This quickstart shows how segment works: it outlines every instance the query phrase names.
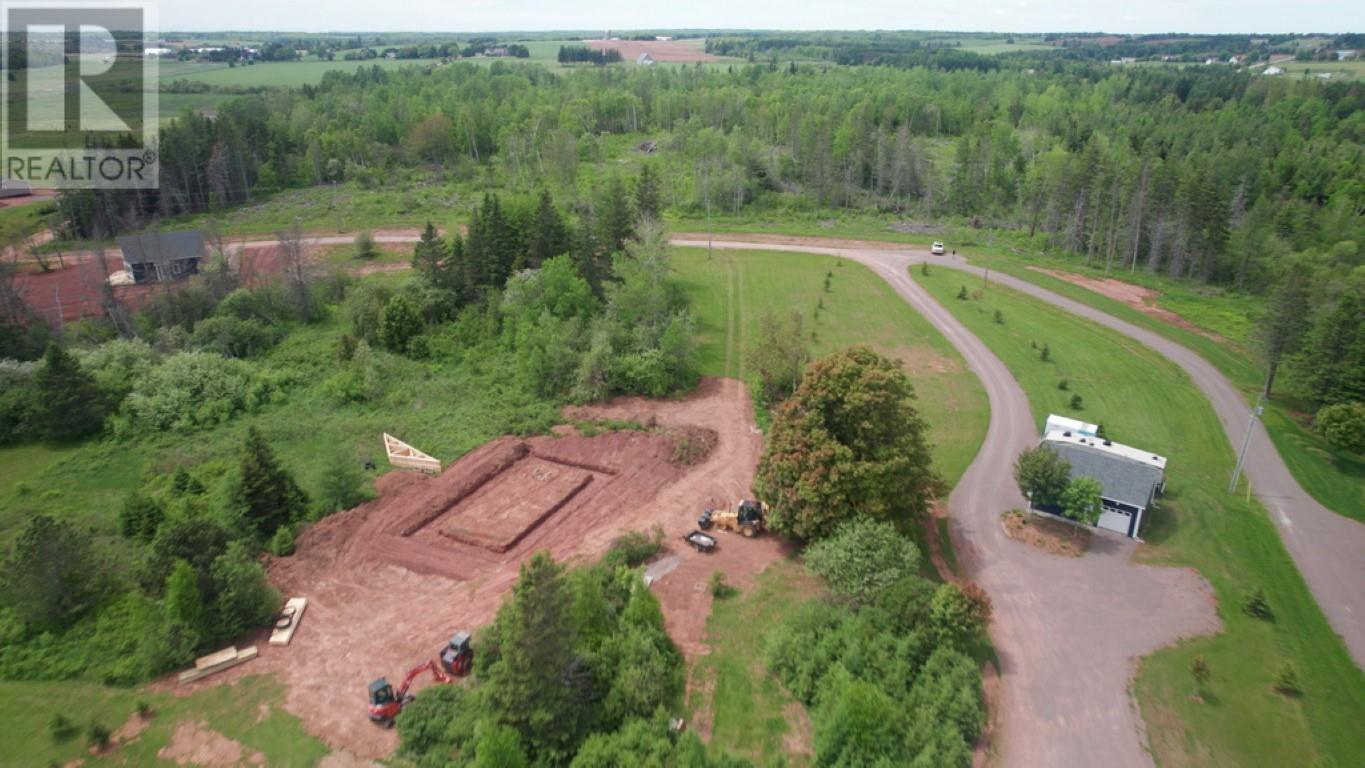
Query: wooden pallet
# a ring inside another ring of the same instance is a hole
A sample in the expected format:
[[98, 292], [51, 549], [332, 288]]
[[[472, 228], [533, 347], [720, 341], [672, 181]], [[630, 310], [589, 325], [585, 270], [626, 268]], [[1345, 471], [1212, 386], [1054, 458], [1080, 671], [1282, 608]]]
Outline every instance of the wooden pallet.
[[284, 628], [275, 628], [272, 632], [268, 643], [273, 646], [288, 646], [303, 616], [304, 611], [307, 605], [307, 598], [296, 597], [288, 600], [281, 614], [288, 615], [291, 620], [288, 626]]
[[390, 464], [396, 467], [420, 471], [431, 474], [438, 474], [442, 471], [440, 461], [387, 433], [382, 433], [386, 452]]

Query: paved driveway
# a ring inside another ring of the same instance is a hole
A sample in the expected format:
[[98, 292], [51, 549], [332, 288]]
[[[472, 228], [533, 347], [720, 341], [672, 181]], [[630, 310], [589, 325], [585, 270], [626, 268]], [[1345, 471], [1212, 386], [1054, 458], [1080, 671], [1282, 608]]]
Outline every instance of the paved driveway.
[[[917, 311], [924, 315], [962, 354], [987, 391], [992, 411], [986, 443], [949, 498], [953, 537], [963, 568], [991, 595], [995, 616], [991, 634], [1001, 662], [1002, 698], [997, 715], [1000, 726], [996, 749], [1007, 766], [1148, 766], [1153, 763], [1145, 748], [1141, 722], [1128, 691], [1134, 659], [1184, 637], [1216, 631], [1219, 627], [1210, 586], [1192, 570], [1135, 565], [1130, 562], [1134, 542], [1118, 536], [1096, 535], [1090, 553], [1080, 559], [1048, 555], [1005, 537], [998, 518], [1003, 510], [1026, 505], [1012, 479], [1012, 463], [1019, 452], [1037, 443], [1037, 432], [1026, 396], [999, 358], [908, 277], [907, 268], [923, 256], [920, 252], [716, 241], [713, 248], [784, 250], [834, 255], [863, 263], [884, 279]], [[705, 246], [705, 241], [674, 240], [674, 245]]]

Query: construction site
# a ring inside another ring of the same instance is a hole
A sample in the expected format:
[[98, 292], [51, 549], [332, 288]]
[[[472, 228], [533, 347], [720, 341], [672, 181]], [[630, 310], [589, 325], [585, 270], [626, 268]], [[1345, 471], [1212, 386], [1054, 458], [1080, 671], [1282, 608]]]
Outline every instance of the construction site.
[[[565, 410], [566, 425], [547, 436], [500, 438], [473, 450], [438, 472], [417, 448], [398, 459], [418, 469], [394, 469], [377, 479], [378, 499], [320, 521], [298, 537], [296, 554], [269, 563], [270, 580], [285, 594], [307, 599], [307, 613], [287, 646], [271, 645], [258, 638], [259, 652], [248, 662], [206, 678], [174, 686], [179, 692], [230, 682], [244, 675], [273, 674], [287, 685], [285, 706], [326, 742], [361, 758], [379, 758], [397, 746], [397, 732], [369, 724], [363, 701], [367, 687], [383, 674], [396, 683], [405, 671], [432, 658], [455, 631], [476, 630], [490, 622], [516, 578], [520, 564], [542, 550], [564, 563], [588, 563], [605, 553], [614, 539], [629, 531], [664, 530], [664, 551], [647, 567], [648, 581], [662, 602], [668, 633], [688, 656], [705, 652], [703, 632], [711, 598], [705, 582], [718, 569], [737, 585], [748, 585], [764, 566], [786, 554], [777, 537], [719, 533], [716, 553], [697, 552], [681, 538], [696, 527], [700, 510], [730, 505], [747, 495], [762, 447], [747, 392], [738, 380], [707, 379], [686, 399], [667, 401], [627, 398]], [[607, 422], [637, 427], [587, 435], [570, 425]], [[415, 691], [432, 680], [422, 674], [412, 682]]]

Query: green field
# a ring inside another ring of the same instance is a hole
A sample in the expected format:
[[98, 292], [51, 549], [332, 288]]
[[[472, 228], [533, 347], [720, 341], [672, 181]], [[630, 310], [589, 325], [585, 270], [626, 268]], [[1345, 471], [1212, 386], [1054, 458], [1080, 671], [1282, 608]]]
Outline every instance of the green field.
[[[31, 766], [83, 764], [136, 766], [163, 764], [157, 753], [170, 743], [177, 726], [207, 722], [212, 729], [242, 746], [240, 765], [245, 765], [259, 751], [268, 766], [304, 766], [317, 764], [330, 750], [321, 742], [306, 732], [297, 718], [283, 710], [283, 687], [266, 677], [248, 677], [234, 684], [212, 687], [191, 696], [111, 688], [85, 683], [0, 682], [0, 715], [9, 733], [0, 763], [12, 766]], [[116, 732], [126, 723], [140, 720], [135, 708], [140, 700], [150, 704], [153, 712], [144, 729], [136, 738], [96, 759], [87, 750], [87, 728], [94, 722]], [[79, 730], [69, 739], [53, 739], [50, 729], [52, 719], [61, 713]]]
[[1324, 74], [1330, 74], [1331, 79], [1350, 79], [1357, 80], [1365, 78], [1365, 60], [1357, 58], [1343, 61], [1298, 61], [1290, 60], [1276, 64], [1285, 70], [1285, 76], [1300, 77], [1308, 77]]
[[[703, 373], [748, 379], [744, 356], [764, 313], [801, 312], [811, 339], [812, 353], [819, 355], [857, 344], [867, 344], [904, 362], [919, 396], [916, 406], [930, 426], [936, 466], [950, 484], [955, 483], [975, 455], [985, 435], [990, 411], [983, 389], [952, 346], [869, 269], [845, 260], [809, 254], [750, 251], [717, 251], [709, 260], [704, 249], [676, 249], [675, 267], [695, 303], [699, 319]], [[824, 291], [825, 275], [832, 274], [829, 292]]]
[[755, 588], [738, 596], [714, 601], [706, 630], [706, 641], [713, 651], [699, 658], [690, 668], [688, 714], [707, 712], [711, 723], [711, 747], [716, 752], [749, 758], [759, 766], [810, 766], [812, 755], [809, 718], [804, 708], [763, 665], [763, 649], [768, 632], [808, 599], [820, 591], [820, 585], [795, 560], [778, 561], [758, 576]]
[[[1193, 566], [1213, 584], [1225, 630], [1217, 636], [1187, 641], [1142, 659], [1135, 688], [1153, 751], [1161, 765], [1304, 766], [1320, 755], [1331, 756], [1337, 765], [1365, 765], [1365, 744], [1358, 736], [1365, 715], [1365, 678], [1319, 610], [1262, 507], [1223, 491], [1234, 456], [1210, 404], [1175, 365], [1134, 341], [1037, 300], [992, 285], [981, 300], [956, 300], [961, 285], [980, 286], [980, 279], [947, 269], [935, 269], [927, 279], [913, 269], [911, 274], [999, 356], [1029, 395], [1034, 417], [1040, 422], [1050, 412], [1073, 414], [1103, 424], [1112, 438], [1169, 456], [1168, 492], [1145, 535], [1139, 558], [1156, 563]], [[1305, 695], [1289, 699], [1270, 690], [1275, 668], [1285, 659], [1299, 667]], [[1273, 623], [1250, 618], [1239, 609], [1245, 590], [1262, 586], [1276, 615]], [[1205, 656], [1214, 676], [1204, 703], [1193, 702], [1189, 664], [1196, 654]], [[1033, 344], [1049, 346], [1052, 362], [1042, 362]], [[1083, 410], [1075, 412], [1068, 407], [1072, 394], [1083, 396]], [[997, 308], [1003, 315], [1003, 325], [992, 319]], [[1068, 379], [1068, 391], [1057, 388], [1062, 377]]]

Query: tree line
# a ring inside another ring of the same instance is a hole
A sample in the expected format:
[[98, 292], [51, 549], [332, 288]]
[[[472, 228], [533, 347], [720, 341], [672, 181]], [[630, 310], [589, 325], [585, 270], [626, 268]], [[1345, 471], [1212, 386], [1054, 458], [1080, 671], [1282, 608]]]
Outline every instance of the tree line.
[[437, 70], [332, 72], [316, 87], [248, 96], [225, 103], [214, 120], [187, 115], [163, 130], [161, 190], [148, 192], [70, 192], [59, 203], [71, 237], [102, 237], [164, 217], [240, 204], [268, 191], [351, 179], [365, 184], [378, 172], [414, 165], [489, 166], [506, 181], [539, 175], [569, 186], [595, 135], [668, 131], [689, 172], [666, 202], [689, 212], [713, 201], [734, 212], [796, 196], [823, 206], [883, 209], [913, 215], [952, 215], [1041, 237], [1039, 242], [1112, 269], [1146, 270], [1257, 290], [1271, 283], [1275, 265], [1289, 253], [1308, 254], [1346, 270], [1359, 265], [1365, 193], [1358, 127], [1362, 94], [1353, 84], [1257, 77], [1227, 68], [1119, 68], [1048, 59], [994, 71], [836, 67], [817, 72], [755, 64], [726, 70], [588, 71], [556, 76], [535, 67], [499, 68], [448, 66]]

